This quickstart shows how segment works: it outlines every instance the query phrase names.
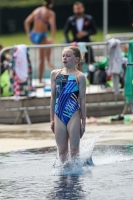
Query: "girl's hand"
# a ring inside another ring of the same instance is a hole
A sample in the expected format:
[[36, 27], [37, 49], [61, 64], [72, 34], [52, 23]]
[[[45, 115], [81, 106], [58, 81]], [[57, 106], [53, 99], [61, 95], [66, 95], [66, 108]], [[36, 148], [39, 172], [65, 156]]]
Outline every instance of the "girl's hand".
[[85, 131], [85, 123], [82, 123], [81, 126], [80, 135], [80, 137], [81, 139]]
[[54, 134], [54, 121], [51, 121], [51, 129]]

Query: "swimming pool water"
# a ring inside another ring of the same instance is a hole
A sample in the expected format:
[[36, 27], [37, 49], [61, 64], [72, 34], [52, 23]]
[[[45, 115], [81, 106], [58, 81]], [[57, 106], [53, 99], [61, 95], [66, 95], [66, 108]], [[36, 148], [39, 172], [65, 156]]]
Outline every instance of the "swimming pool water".
[[56, 175], [55, 177], [52, 173], [53, 168], [53, 164], [55, 160], [56, 155], [56, 151], [46, 153], [42, 150], [30, 151], [31, 150], [6, 153], [0, 153], [0, 200], [7, 199], [13, 199], [18, 200], [22, 199], [27, 200], [47, 200], [58, 199], [62, 200], [66, 199], [73, 200], [81, 199], [86, 200], [94, 200], [96, 199], [101, 200], [105, 199], [110, 200], [133, 200], [133, 145], [125, 146], [121, 145], [111, 146], [104, 145], [102, 146], [98, 145], [94, 148], [92, 156], [95, 166], [86, 166], [87, 170], [82, 174]]

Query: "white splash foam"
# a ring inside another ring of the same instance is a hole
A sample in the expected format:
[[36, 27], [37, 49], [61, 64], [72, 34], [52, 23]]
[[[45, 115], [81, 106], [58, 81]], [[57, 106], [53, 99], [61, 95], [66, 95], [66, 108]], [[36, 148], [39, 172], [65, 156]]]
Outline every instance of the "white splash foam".
[[[93, 152], [96, 141], [98, 140], [100, 136], [111, 131], [111, 130], [115, 128], [116, 127], [111, 127], [110, 129], [106, 130], [103, 131], [99, 133], [90, 140], [91, 139], [87, 140], [87, 141], [84, 145], [80, 146], [80, 156], [78, 159], [74, 160], [70, 159], [65, 163], [63, 164], [61, 163], [57, 151], [57, 156], [54, 164], [54, 168], [52, 172], [53, 175], [63, 175], [78, 174], [82, 174], [90, 170], [90, 167], [93, 166], [93, 162], [91, 163], [92, 154]], [[95, 165], [112, 164], [110, 163], [120, 162], [133, 159], [133, 158], [125, 157], [125, 155], [119, 156], [121, 155], [120, 152], [116, 155], [115, 155], [110, 152], [110, 156], [106, 154], [101, 156], [97, 156]]]

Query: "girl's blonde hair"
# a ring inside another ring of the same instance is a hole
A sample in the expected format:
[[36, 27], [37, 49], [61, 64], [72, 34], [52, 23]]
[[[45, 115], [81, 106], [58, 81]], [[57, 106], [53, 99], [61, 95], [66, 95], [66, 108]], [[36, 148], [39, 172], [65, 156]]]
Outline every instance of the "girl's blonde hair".
[[75, 56], [75, 57], [79, 57], [78, 67], [84, 60], [84, 58], [85, 52], [83, 52], [81, 53], [78, 47], [74, 46], [67, 46], [69, 47], [65, 47], [65, 49], [69, 49], [72, 50]]

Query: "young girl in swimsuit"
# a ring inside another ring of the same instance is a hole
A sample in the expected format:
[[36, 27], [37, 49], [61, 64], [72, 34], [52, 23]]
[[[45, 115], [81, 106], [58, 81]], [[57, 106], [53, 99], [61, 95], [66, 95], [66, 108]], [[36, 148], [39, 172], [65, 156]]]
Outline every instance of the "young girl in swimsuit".
[[[85, 131], [86, 113], [86, 79], [83, 73], [77, 70], [78, 65], [82, 62], [82, 57], [80, 52], [78, 48], [74, 46], [69, 46], [64, 49], [62, 53], [62, 60], [64, 67], [60, 70], [53, 70], [51, 73], [51, 109], [50, 113], [51, 121], [51, 128], [55, 135], [55, 137], [58, 148], [60, 160], [64, 163], [68, 157], [68, 138], [70, 143], [70, 152], [71, 158], [76, 158], [79, 154], [79, 149], [80, 139], [83, 135]], [[79, 97], [80, 104], [79, 106], [78, 99], [78, 95]]]
[[[43, 2], [43, 6], [36, 9], [28, 16], [24, 22], [24, 24], [25, 30], [30, 40], [35, 44], [51, 44], [54, 42], [55, 38], [56, 29], [55, 14], [51, 9], [53, 6], [53, 0], [44, 0]], [[47, 64], [48, 67], [53, 69], [54, 67], [50, 62], [51, 49], [49, 48], [46, 49], [46, 51], [45, 53], [45, 49], [41, 48], [39, 50], [39, 60], [40, 58], [38, 73], [39, 78], [39, 82], [41, 82], [44, 68], [44, 57], [46, 54]], [[52, 38], [47, 38], [48, 31], [49, 25], [52, 33]], [[31, 32], [30, 30], [30, 25], [33, 21], [33, 28]]]

